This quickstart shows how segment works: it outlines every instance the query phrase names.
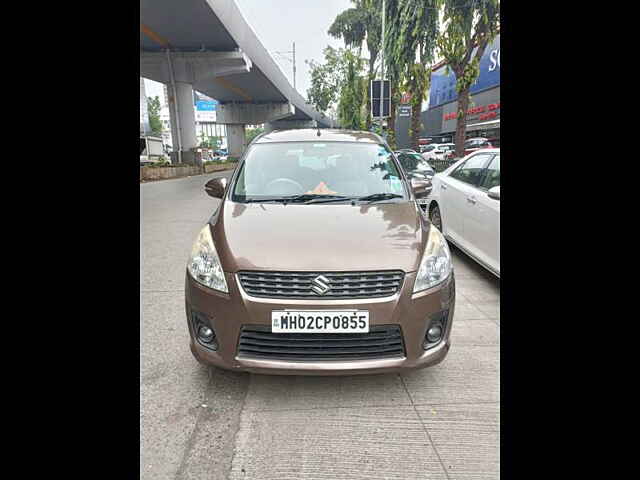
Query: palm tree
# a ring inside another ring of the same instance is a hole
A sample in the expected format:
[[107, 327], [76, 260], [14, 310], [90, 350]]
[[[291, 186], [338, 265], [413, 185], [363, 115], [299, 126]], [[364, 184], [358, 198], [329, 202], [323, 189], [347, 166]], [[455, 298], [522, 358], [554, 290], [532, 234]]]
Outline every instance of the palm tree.
[[335, 38], [342, 39], [348, 48], [358, 48], [358, 57], [361, 57], [362, 45], [365, 40], [369, 54], [368, 65], [368, 78], [366, 92], [366, 128], [370, 129], [371, 121], [369, 113], [371, 109], [371, 102], [368, 85], [375, 77], [376, 70], [375, 65], [381, 49], [381, 6], [382, 0], [352, 0], [354, 7], [346, 10], [338, 15], [329, 29], [328, 33]]

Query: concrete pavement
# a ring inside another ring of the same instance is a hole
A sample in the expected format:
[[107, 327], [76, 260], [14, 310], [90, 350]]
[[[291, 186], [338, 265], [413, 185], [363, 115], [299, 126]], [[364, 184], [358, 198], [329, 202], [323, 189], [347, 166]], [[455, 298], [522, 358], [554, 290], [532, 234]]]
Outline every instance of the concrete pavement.
[[204, 368], [190, 355], [184, 307], [184, 277], [187, 257], [195, 237], [218, 203], [204, 193], [203, 184], [220, 173], [140, 185], [141, 199], [141, 479], [371, 479], [375, 478], [410, 479], [499, 479], [499, 394], [500, 282], [457, 250], [453, 249], [457, 288], [457, 302], [452, 334], [453, 346], [444, 362], [437, 366], [403, 374], [338, 377], [284, 377], [243, 374]]

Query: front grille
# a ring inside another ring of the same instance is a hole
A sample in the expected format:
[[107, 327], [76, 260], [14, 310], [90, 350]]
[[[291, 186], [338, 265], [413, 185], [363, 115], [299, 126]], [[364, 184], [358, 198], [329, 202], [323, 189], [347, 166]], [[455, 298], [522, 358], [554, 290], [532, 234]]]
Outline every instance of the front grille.
[[270, 326], [242, 326], [238, 348], [239, 357], [306, 361], [319, 360], [354, 360], [404, 357], [405, 353], [400, 327], [396, 325], [388, 326], [370, 326], [370, 333], [272, 333]]
[[[405, 272], [399, 271], [352, 272], [283, 272], [261, 271], [241, 271], [238, 275], [243, 289], [250, 295], [258, 297], [277, 298], [312, 298], [316, 299], [355, 298], [366, 298], [390, 296], [398, 292], [401, 287]], [[316, 294], [312, 288], [312, 281], [319, 276], [325, 276], [331, 289], [322, 295]]]

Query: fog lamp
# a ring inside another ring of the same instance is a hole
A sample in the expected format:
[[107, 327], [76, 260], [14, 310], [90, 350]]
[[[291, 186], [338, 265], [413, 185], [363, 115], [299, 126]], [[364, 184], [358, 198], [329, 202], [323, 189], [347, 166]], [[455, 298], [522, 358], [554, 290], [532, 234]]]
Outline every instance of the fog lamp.
[[439, 324], [432, 326], [428, 329], [426, 337], [428, 342], [430, 343], [434, 343], [438, 342], [441, 338], [442, 334], [442, 328], [440, 324]]
[[203, 325], [201, 325], [198, 329], [198, 330], [197, 334], [200, 340], [205, 343], [210, 343], [213, 339], [215, 335], [214, 334], [213, 330], [207, 326]]

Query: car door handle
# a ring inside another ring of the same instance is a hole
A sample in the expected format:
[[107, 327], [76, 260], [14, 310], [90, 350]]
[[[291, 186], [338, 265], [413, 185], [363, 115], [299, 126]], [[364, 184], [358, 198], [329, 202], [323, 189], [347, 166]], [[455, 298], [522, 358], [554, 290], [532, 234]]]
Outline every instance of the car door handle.
[[477, 203], [476, 199], [472, 197], [467, 197], [467, 201], [470, 203], [475, 204]]
[[440, 185], [441, 189], [446, 190], [447, 188], [448, 187], [444, 184], [442, 184]]

